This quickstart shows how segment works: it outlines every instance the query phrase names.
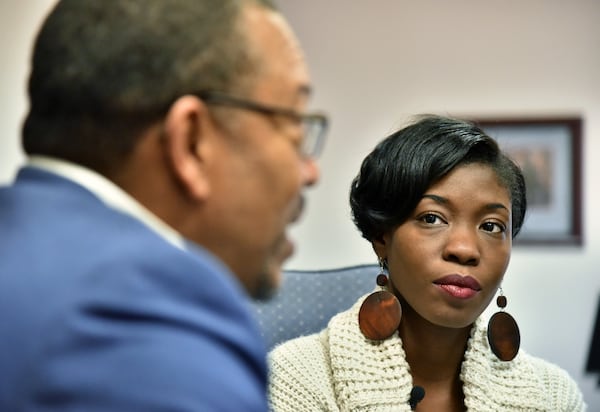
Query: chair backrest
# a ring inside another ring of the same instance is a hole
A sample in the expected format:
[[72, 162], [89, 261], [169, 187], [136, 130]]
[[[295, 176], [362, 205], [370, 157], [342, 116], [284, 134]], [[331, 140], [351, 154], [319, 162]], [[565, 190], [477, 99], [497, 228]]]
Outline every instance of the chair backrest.
[[368, 264], [325, 270], [292, 270], [284, 271], [281, 287], [273, 298], [265, 302], [253, 302], [252, 306], [256, 314], [264, 338], [269, 350], [277, 344], [296, 337], [315, 333], [325, 328], [330, 318], [334, 315], [349, 308], [362, 295], [375, 289], [376, 285], [375, 280], [380, 268], [375, 264]]

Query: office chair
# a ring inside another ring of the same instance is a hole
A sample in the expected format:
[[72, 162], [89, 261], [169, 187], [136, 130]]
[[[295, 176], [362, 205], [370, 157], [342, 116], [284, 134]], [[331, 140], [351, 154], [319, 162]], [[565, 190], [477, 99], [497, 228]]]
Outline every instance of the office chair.
[[379, 272], [379, 267], [375, 264], [366, 264], [340, 268], [323, 270], [290, 270], [284, 271], [281, 287], [274, 297], [265, 302], [255, 302], [251, 304], [259, 323], [268, 350], [272, 349], [277, 344], [293, 338], [318, 332], [325, 328], [331, 317], [353, 305], [360, 296], [372, 291], [376, 288], [376, 277]]

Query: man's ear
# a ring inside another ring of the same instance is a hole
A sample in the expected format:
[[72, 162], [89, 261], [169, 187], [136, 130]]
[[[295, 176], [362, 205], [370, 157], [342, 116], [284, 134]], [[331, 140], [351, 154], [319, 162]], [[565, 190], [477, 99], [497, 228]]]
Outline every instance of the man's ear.
[[208, 196], [210, 189], [210, 183], [206, 165], [207, 157], [210, 152], [210, 119], [206, 105], [200, 100], [193, 96], [182, 96], [171, 107], [165, 118], [163, 142], [168, 162], [175, 178], [190, 197], [196, 200], [203, 200]]

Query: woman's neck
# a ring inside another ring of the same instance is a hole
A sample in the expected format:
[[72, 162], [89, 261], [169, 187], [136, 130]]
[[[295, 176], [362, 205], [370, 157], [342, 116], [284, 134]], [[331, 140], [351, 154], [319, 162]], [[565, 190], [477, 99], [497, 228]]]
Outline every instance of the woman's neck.
[[425, 399], [419, 405], [419, 410], [464, 410], [464, 398], [460, 376], [461, 366], [472, 326], [460, 329], [440, 327], [432, 324], [420, 316], [407, 305], [403, 304], [403, 315], [399, 330], [407, 360], [413, 380], [413, 385], [418, 385], [425, 388], [426, 394]]

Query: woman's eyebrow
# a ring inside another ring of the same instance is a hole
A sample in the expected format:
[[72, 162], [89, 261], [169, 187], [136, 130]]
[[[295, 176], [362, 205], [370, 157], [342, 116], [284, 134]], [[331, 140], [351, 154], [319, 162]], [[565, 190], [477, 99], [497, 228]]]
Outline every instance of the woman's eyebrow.
[[431, 199], [436, 202], [441, 204], [445, 204], [449, 203], [449, 200], [447, 198], [440, 196], [432, 194], [424, 194], [422, 198], [427, 198]]
[[498, 203], [493, 203], [486, 205], [486, 208], [489, 209], [503, 209], [507, 211], [509, 211], [509, 210], [504, 204]]
[[[449, 202], [450, 201], [446, 198], [442, 196], [431, 194], [426, 194], [421, 198], [428, 198], [440, 204], [448, 204]], [[503, 209], [507, 211], [510, 209], [503, 204], [501, 203], [490, 203], [485, 206], [486, 209], [494, 210], [497, 209]]]

